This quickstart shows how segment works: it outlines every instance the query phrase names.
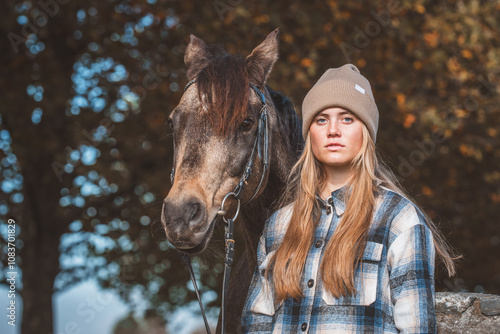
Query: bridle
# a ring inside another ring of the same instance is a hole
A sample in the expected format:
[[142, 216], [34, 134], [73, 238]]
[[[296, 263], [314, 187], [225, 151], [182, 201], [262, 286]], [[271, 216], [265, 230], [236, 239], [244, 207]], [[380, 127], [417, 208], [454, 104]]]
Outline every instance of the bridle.
[[[259, 113], [257, 132], [252, 151], [243, 173], [238, 183], [233, 191], [226, 194], [217, 213], [216, 219], [221, 216], [225, 224], [225, 262], [223, 282], [221, 316], [222, 333], [225, 334], [226, 297], [234, 254], [234, 245], [235, 243], [233, 233], [234, 222], [238, 216], [240, 209], [240, 199], [251, 175], [253, 169], [255, 156], [257, 153], [262, 162], [262, 174], [258, 185], [250, 199], [242, 204], [245, 205], [254, 199], [260, 191], [264, 181], [268, 175], [269, 171], [269, 132], [268, 115], [265, 96], [254, 84], [250, 83], [250, 86], [257, 95], [262, 103], [262, 107]], [[209, 334], [211, 333], [206, 317], [189, 256], [181, 252], [182, 261], [188, 270], [196, 293], [207, 332]], [[237, 206], [235, 215], [231, 218], [226, 218], [227, 213], [224, 206], [227, 199], [232, 196], [237, 200]], [[175, 160], [174, 160], [170, 178], [173, 185], [175, 174]], [[186, 84], [184, 91], [197, 82], [195, 78]]]

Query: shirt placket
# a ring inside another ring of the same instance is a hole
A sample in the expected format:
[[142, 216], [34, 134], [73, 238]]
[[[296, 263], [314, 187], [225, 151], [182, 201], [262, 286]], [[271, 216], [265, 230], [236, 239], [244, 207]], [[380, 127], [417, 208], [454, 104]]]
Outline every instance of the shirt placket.
[[322, 211], [322, 217], [318, 226], [315, 231], [313, 243], [311, 246], [306, 263], [302, 284], [302, 286], [304, 293], [304, 297], [302, 300], [302, 306], [306, 312], [301, 312], [300, 324], [299, 328], [301, 333], [310, 333], [310, 328], [311, 318], [315, 295], [316, 285], [318, 284], [319, 268], [323, 250], [325, 246], [328, 232], [335, 216], [332, 203], [327, 201], [326, 206]]

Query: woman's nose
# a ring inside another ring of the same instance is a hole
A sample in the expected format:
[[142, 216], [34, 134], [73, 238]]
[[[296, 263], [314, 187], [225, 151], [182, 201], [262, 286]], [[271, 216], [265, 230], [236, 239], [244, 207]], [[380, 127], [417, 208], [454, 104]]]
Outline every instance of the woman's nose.
[[338, 125], [339, 125], [337, 121], [334, 121], [330, 122], [328, 130], [328, 135], [331, 136], [340, 135], [340, 130]]

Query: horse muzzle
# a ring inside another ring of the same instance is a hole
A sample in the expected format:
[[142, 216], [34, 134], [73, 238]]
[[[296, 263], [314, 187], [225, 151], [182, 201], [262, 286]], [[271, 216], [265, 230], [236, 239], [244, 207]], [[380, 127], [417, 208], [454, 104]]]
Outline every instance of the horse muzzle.
[[161, 220], [165, 230], [167, 238], [174, 247], [180, 250], [189, 252], [196, 251], [196, 253], [203, 251], [211, 234], [214, 224], [208, 221], [206, 206], [199, 199], [192, 197], [185, 199], [171, 199], [167, 197], [164, 201], [161, 217]]

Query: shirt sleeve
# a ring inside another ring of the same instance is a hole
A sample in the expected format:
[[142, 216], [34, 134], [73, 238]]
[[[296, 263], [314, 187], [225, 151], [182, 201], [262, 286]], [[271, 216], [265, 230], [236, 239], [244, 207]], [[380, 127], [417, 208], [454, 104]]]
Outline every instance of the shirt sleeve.
[[433, 241], [432, 233], [425, 223], [422, 216], [417, 213], [416, 209], [412, 207], [402, 215], [404, 228], [388, 248], [388, 261], [390, 268], [390, 285], [395, 324], [400, 333], [436, 333], [435, 295], [434, 272], [435, 251]]
[[268, 261], [274, 252], [267, 254], [266, 249], [265, 230], [259, 241], [257, 252], [257, 264], [252, 278], [243, 310], [241, 320], [243, 333], [270, 333], [272, 329], [273, 316], [275, 311], [274, 306], [274, 294], [272, 288], [272, 284], [264, 277], [263, 272], [267, 266]]

